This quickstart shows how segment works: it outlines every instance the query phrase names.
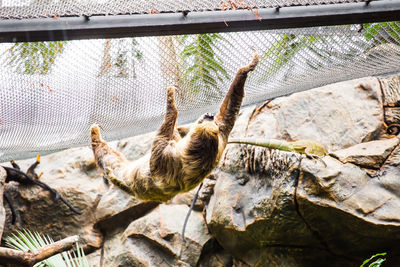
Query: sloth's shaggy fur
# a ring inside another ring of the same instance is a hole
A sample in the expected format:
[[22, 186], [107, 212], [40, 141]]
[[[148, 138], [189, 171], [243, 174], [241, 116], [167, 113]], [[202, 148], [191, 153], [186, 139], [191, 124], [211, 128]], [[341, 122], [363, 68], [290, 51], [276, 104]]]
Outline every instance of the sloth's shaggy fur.
[[198, 185], [217, 165], [225, 148], [229, 136], [239, 112], [244, 94], [244, 86], [248, 72], [253, 71], [258, 63], [259, 56], [255, 54], [250, 64], [239, 69], [215, 118], [208, 114], [200, 118], [187, 132], [183, 138], [179, 133], [176, 124], [178, 112], [175, 102], [175, 87], [167, 87], [167, 106], [164, 120], [152, 144], [150, 153], [135, 161], [130, 162], [120, 153], [110, 148], [101, 137], [98, 125], [92, 125], [90, 134], [92, 147], [97, 164], [103, 171], [106, 178], [123, 190], [140, 199], [164, 202], [169, 200], [179, 193], [189, 191]]

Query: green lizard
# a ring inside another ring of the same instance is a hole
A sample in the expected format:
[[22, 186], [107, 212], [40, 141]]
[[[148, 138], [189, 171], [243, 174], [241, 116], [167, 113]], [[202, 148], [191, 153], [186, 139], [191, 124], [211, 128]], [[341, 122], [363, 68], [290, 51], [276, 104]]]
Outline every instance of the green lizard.
[[236, 143], [241, 144], [246, 144], [264, 147], [272, 149], [276, 149], [284, 151], [294, 152], [298, 153], [303, 154], [311, 158], [318, 158], [329, 154], [326, 149], [322, 144], [314, 141], [301, 139], [293, 141], [288, 141], [276, 139], [265, 139], [243, 138], [232, 138], [228, 140], [228, 144]]

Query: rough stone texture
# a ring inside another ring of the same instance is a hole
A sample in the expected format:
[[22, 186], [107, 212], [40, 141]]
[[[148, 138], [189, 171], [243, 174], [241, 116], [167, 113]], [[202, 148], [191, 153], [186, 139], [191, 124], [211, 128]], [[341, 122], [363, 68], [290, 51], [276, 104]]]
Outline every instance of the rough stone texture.
[[[315, 266], [316, 261], [321, 266], [359, 266], [362, 260], [379, 251], [389, 251], [392, 263], [398, 264], [400, 260], [398, 239], [400, 232], [400, 193], [399, 138], [376, 140], [385, 137], [382, 105], [379, 82], [376, 78], [366, 78], [331, 85], [273, 100], [254, 109], [248, 117], [248, 123], [235, 125], [232, 137], [247, 136], [261, 138], [309, 139], [325, 144], [337, 159], [328, 156], [318, 159], [310, 159], [298, 154], [244, 145], [228, 145], [219, 168], [213, 194], [206, 208], [206, 220], [212, 234], [223, 248], [234, 256], [234, 266]], [[364, 167], [375, 168], [375, 176], [371, 177]]]
[[[331, 253], [344, 257], [350, 255], [355, 258], [365, 256], [366, 249], [373, 251], [388, 250], [392, 252], [391, 257], [395, 257], [396, 252], [399, 248], [398, 240], [400, 236], [400, 201], [398, 193], [387, 189], [380, 178], [389, 179], [380, 176], [372, 178], [367, 173], [357, 166], [349, 163], [344, 164], [333, 158], [325, 157], [324, 160], [328, 168], [323, 168], [308, 159], [303, 160], [296, 197], [301, 215], [304, 220], [318, 235], [320, 240]], [[393, 176], [388, 171], [384, 176]]]
[[[176, 195], [173, 199], [167, 202], [167, 204], [173, 204], [177, 205], [182, 204], [188, 206], [190, 206], [198, 189], [200, 185], [190, 191]], [[202, 211], [204, 207], [204, 203], [198, 198], [193, 207], [194, 210], [198, 211]]]
[[343, 163], [353, 163], [361, 167], [377, 169], [381, 167], [384, 162], [392, 152], [399, 144], [400, 140], [397, 137], [389, 139], [383, 140], [379, 140], [367, 142], [355, 145], [346, 149], [331, 152], [331, 156], [332, 155], [337, 158]]
[[385, 118], [388, 125], [398, 123], [400, 120], [400, 107], [388, 107], [386, 108], [385, 109]]
[[96, 209], [95, 216], [95, 228], [99, 228], [102, 232], [106, 231], [110, 231], [114, 230], [118, 226], [123, 227], [128, 225], [132, 220], [139, 218], [160, 204], [156, 202], [143, 202], [134, 198], [133, 198], [123, 191], [112, 185], [107, 192], [105, 192], [98, 205]]
[[257, 136], [257, 138], [279, 138], [288, 140], [303, 139], [313, 140], [325, 145], [329, 151], [333, 151], [360, 143], [376, 139], [383, 126], [383, 110], [381, 104], [381, 93], [379, 81], [375, 78], [370, 77], [333, 84], [303, 92], [294, 94], [288, 97], [275, 99], [264, 107], [265, 112], [260, 113], [249, 121], [247, 130], [248, 136]]
[[105, 242], [104, 249], [104, 260], [105, 266], [195, 266], [200, 257], [203, 246], [210, 240], [207, 228], [201, 214], [197, 212], [193, 213], [188, 223], [185, 235], [187, 242], [183, 242], [181, 236], [182, 227], [184, 219], [188, 211], [188, 206], [184, 205], [166, 205], [162, 204], [149, 214], [132, 222], [121, 235], [115, 236]]
[[[101, 242], [101, 233], [92, 227], [95, 220], [94, 212], [103, 192], [105, 192], [106, 188], [95, 167], [93, 156], [88, 148], [76, 148], [42, 157], [40, 165], [37, 168], [37, 172], [44, 172], [40, 179], [55, 189], [68, 201], [76, 208], [82, 212], [82, 216], [74, 213], [60, 201], [54, 202], [53, 200], [54, 196], [50, 193], [37, 186], [29, 186], [19, 185], [14, 182], [8, 184], [6, 190], [11, 197], [11, 200], [16, 209], [16, 225], [10, 225], [10, 220], [7, 220], [5, 235], [8, 235], [12, 231], [25, 228], [47, 234], [57, 240], [70, 235], [79, 234], [87, 241], [89, 246], [95, 247], [99, 247]], [[18, 161], [23, 171], [35, 160]]]
[[399, 106], [400, 104], [400, 89], [399, 91], [400, 83], [400, 75], [396, 75], [396, 76], [387, 77], [379, 80], [381, 84], [383, 95], [383, 102], [385, 106]]
[[233, 264], [233, 260], [234, 260], [231, 254], [225, 250], [217, 243], [215, 239], [213, 239], [209, 242], [208, 242], [206, 246], [204, 246], [202, 256], [197, 266], [200, 267], [223, 267], [232, 266]]

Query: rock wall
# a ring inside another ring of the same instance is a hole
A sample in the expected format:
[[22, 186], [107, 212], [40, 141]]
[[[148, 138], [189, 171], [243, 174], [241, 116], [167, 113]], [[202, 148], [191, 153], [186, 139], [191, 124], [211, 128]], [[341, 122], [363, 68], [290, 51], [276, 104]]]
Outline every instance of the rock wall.
[[[138, 201], [103, 180], [95, 165], [90, 148], [77, 148], [42, 157], [38, 170], [43, 173], [41, 180], [52, 186], [83, 213], [77, 216], [61, 203], [53, 201], [51, 194], [39, 188], [8, 183], [4, 188], [16, 209], [16, 225], [11, 225], [9, 205], [5, 204], [7, 217], [3, 237], [16, 229], [25, 228], [48, 234], [55, 239], [78, 233], [87, 241], [86, 251], [93, 266], [317, 266], [359, 266], [364, 259], [378, 252], [388, 252], [388, 266], [400, 264], [399, 244], [400, 232], [400, 139], [396, 136], [400, 129], [395, 124], [400, 123], [400, 77], [379, 78], [370, 77], [334, 84], [265, 102], [261, 105], [244, 108], [231, 135], [235, 137], [279, 138], [288, 140], [307, 139], [323, 143], [331, 153], [319, 159], [312, 159], [300, 154], [244, 145], [228, 144], [219, 166], [204, 183], [201, 198], [190, 218], [186, 232], [187, 243], [182, 242], [181, 230], [194, 191], [179, 195], [167, 204]], [[124, 140], [114, 144], [128, 159], [135, 160], [149, 150], [153, 133]], [[19, 162], [24, 170], [33, 160]]]

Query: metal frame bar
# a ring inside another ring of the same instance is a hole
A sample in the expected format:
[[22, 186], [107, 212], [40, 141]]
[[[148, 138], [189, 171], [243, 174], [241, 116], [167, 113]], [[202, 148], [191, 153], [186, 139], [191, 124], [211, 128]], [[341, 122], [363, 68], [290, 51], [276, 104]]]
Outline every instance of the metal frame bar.
[[220, 32], [248, 31], [305, 27], [352, 24], [398, 20], [400, 19], [400, 0], [382, 0], [379, 1], [311, 6], [302, 6], [284, 7], [277, 9], [270, 8], [258, 9], [259, 18], [254, 12], [246, 10], [212, 11], [181, 13], [141, 14], [129, 15], [77, 17], [26, 19], [18, 19], [0, 20], [0, 42], [20, 42], [66, 40], [131, 37]]

